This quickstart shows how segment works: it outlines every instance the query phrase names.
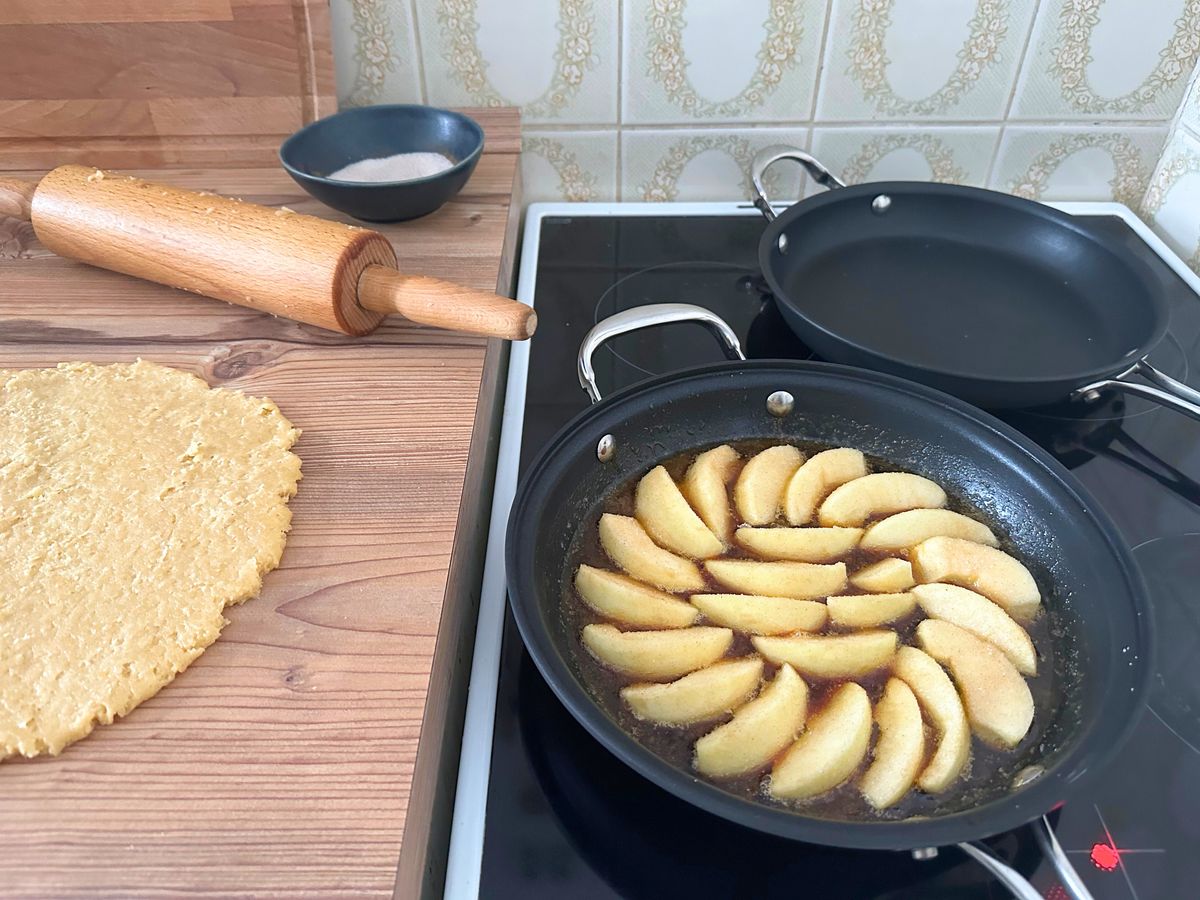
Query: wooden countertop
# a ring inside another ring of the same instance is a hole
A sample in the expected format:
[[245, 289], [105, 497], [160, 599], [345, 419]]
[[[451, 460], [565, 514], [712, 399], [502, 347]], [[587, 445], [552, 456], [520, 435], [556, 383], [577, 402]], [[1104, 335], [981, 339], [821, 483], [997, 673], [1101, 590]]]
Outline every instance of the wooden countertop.
[[[270, 396], [305, 433], [297, 446], [305, 476], [293, 504], [293, 528], [280, 569], [268, 576], [261, 597], [226, 612], [230, 622], [217, 643], [156, 697], [53, 758], [0, 762], [0, 895], [7, 897], [135, 897], [231, 895], [261, 897], [412, 896], [439, 890], [477, 599], [479, 555], [490, 503], [491, 419], [506, 347], [496, 342], [392, 323], [364, 339], [348, 338], [52, 257], [36, 242], [29, 227], [0, 219], [0, 369], [48, 365], [65, 360], [121, 361], [139, 356], [194, 371], [210, 381]], [[519, 121], [513, 110], [470, 111], [487, 130], [487, 149], [465, 191], [433, 217], [381, 228], [394, 243], [402, 269], [511, 293], [516, 236]], [[137, 171], [141, 176], [346, 220], [304, 195], [280, 168]]]

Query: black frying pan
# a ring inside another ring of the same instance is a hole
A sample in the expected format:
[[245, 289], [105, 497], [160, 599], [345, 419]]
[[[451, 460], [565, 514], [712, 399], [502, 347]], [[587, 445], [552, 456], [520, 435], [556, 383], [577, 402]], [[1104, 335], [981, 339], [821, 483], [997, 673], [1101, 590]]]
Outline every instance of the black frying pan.
[[[756, 204], [770, 222], [760, 242], [758, 261], [789, 326], [823, 358], [912, 379], [988, 408], [1027, 407], [1094, 395], [1105, 388], [1135, 393], [1200, 419], [1200, 393], [1157, 371], [1144, 359], [1166, 334], [1169, 314], [1149, 267], [1116, 241], [1085, 229], [1073, 217], [1042, 204], [998, 192], [955, 185], [915, 182], [878, 182], [847, 187], [810, 155], [797, 149], [775, 145], [758, 153], [751, 168]], [[804, 199], [776, 216], [765, 194], [762, 173], [778, 159], [798, 160], [828, 193]], [[1153, 384], [1129, 380], [1137, 373]]]
[[[970, 842], [1036, 820], [1066, 797], [1077, 781], [1103, 767], [1130, 734], [1144, 703], [1151, 671], [1151, 618], [1143, 579], [1112, 523], [1063, 467], [1029, 440], [989, 415], [940, 392], [879, 373], [814, 362], [740, 360], [651, 379], [601, 401], [592, 375], [591, 354], [599, 344], [618, 334], [665, 322], [699, 321], [718, 332], [730, 356], [741, 356], [736, 337], [716, 315], [697, 307], [670, 304], [628, 310], [603, 321], [590, 331], [580, 352], [580, 377], [596, 403], [557, 433], [524, 476], [511, 511], [506, 548], [507, 582], [516, 622], [535, 664], [566, 708], [606, 748], [645, 777], [692, 804], [745, 826], [805, 842], [856, 848], [910, 850], [955, 843], [979, 852]], [[1008, 535], [1039, 578], [1056, 634], [1056, 659], [1062, 663], [1062, 700], [1049, 712], [1043, 735], [1017, 763], [1041, 775], [976, 805], [928, 818], [899, 821], [832, 821], [736, 796], [671, 765], [631, 738], [591, 695], [572, 661], [578, 638], [561, 613], [564, 588], [569, 589], [568, 550], [578, 527], [595, 519], [615, 491], [662, 460], [688, 450], [751, 438], [814, 441], [858, 448], [933, 479], [970, 501]], [[790, 411], [766, 398], [782, 390], [795, 399]]]

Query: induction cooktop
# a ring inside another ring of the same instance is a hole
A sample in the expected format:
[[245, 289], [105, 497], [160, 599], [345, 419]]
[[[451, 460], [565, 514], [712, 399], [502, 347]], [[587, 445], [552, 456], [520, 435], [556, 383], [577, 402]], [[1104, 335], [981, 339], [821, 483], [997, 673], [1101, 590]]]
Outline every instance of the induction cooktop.
[[[649, 303], [684, 302], [709, 307], [735, 327], [750, 358], [813, 358], [780, 318], [756, 263], [762, 217], [747, 204], [535, 204], [528, 210], [518, 296], [539, 311], [537, 338], [512, 346], [492, 520], [453, 824], [446, 896], [453, 898], [737, 898], [1004, 898], [1009, 893], [957, 848], [941, 848], [933, 858], [803, 845], [742, 828], [689, 806], [625, 767], [588, 735], [557, 701], [533, 665], [506, 608], [503, 567], [504, 526], [519, 473], [563, 424], [589, 404], [574, 375], [579, 341], [593, 324], [616, 311]], [[1150, 704], [1131, 741], [1102, 778], [1050, 816], [1059, 841], [1087, 889], [1100, 900], [1196, 897], [1200, 869], [1200, 589], [1200, 423], [1137, 397], [1104, 394], [1093, 401], [998, 413], [1070, 468], [1117, 523], [1151, 588], [1161, 646]], [[1115, 236], [1153, 264], [1171, 308], [1170, 332], [1149, 358], [1156, 367], [1188, 385], [1200, 386], [1200, 280], [1127, 209], [1118, 204], [1057, 204], [1089, 227]], [[719, 347], [695, 327], [678, 325], [624, 335], [601, 348], [594, 361], [603, 394], [653, 375], [722, 359]], [[1044, 897], [1072, 897], [1027, 827], [989, 840], [992, 851], [1027, 876]]]

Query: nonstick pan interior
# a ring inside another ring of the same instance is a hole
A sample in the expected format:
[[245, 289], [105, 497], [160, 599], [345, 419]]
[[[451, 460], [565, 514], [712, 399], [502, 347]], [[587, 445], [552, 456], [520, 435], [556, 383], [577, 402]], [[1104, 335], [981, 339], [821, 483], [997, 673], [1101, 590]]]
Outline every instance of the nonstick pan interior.
[[[992, 408], [1035, 405], [1063, 399], [1076, 387], [1127, 368], [1160, 341], [1167, 326], [1167, 308], [1149, 268], [1118, 243], [1089, 231], [1072, 217], [1036, 203], [990, 191], [947, 185], [894, 182], [845, 187], [800, 203], [767, 227], [760, 250], [760, 262], [787, 323], [824, 358], [905, 376]], [[871, 207], [881, 193], [891, 201], [882, 215]]]
[[[1140, 576], [1111, 525], [1065, 471], [1039, 449], [997, 421], [949, 397], [886, 376], [815, 363], [752, 362], [721, 365], [646, 382], [600, 403], [565, 427], [530, 468], [514, 502], [507, 543], [509, 592], [518, 626], [536, 664], [564, 705], [603, 745], [644, 776], [695, 805], [749, 827], [808, 842], [878, 849], [908, 849], [973, 839], [1017, 827], [1063, 801], [1073, 782], [1102, 766], [1132, 729], [1147, 688], [1150, 620]], [[1010, 536], [1043, 585], [1047, 607], [1061, 633], [1054, 652], [1066, 665], [1062, 700], [1052, 712], [1041, 744], [1022, 765], [1041, 764], [1046, 773], [1023, 787], [950, 814], [924, 820], [850, 822], [819, 819], [736, 796], [666, 763], [628, 736], [597, 703], [572, 664], [575, 635], [565, 624], [561, 603], [569, 545], [578, 526], [596, 516], [613, 489], [682, 450], [749, 438], [809, 440], [852, 446], [938, 481], [969, 501]], [[788, 390], [798, 399], [793, 414], [779, 420], [766, 413], [765, 398], [774, 390]], [[605, 433], [614, 435], [618, 452], [609, 464], [597, 461], [596, 444]]]

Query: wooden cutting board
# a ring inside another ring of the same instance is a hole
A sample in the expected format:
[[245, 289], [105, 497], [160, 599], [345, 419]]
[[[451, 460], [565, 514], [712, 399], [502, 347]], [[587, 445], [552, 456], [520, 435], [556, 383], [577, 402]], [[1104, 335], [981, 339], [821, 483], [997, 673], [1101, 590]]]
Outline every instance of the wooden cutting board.
[[[156, 697], [53, 758], [0, 761], [0, 896], [35, 898], [199, 895], [301, 897], [415, 895], [426, 868], [438, 882], [454, 773], [439, 757], [457, 762], [457, 733], [474, 625], [476, 551], [488, 518], [490, 429], [502, 347], [480, 339], [391, 323], [365, 338], [350, 338], [53, 257], [30, 234], [0, 223], [0, 368], [47, 366], [63, 360], [127, 361], [142, 357], [197, 373], [210, 382], [271, 397], [304, 434], [296, 447], [305, 476], [293, 504], [293, 527], [281, 566], [267, 577], [261, 597], [226, 612], [230, 622], [215, 645]], [[384, 227], [407, 271], [460, 280], [473, 287], [510, 292], [518, 204], [512, 197], [519, 150], [519, 122], [513, 110], [471, 110], [487, 132], [485, 153], [463, 193], [425, 220]], [[136, 174], [347, 221], [302, 193], [279, 167], [140, 171]]]
[[0, 169], [48, 167], [69, 162], [116, 168], [203, 165], [224, 167], [273, 164], [280, 141], [303, 124], [336, 111], [328, 0], [6, 0], [0, 4]]

